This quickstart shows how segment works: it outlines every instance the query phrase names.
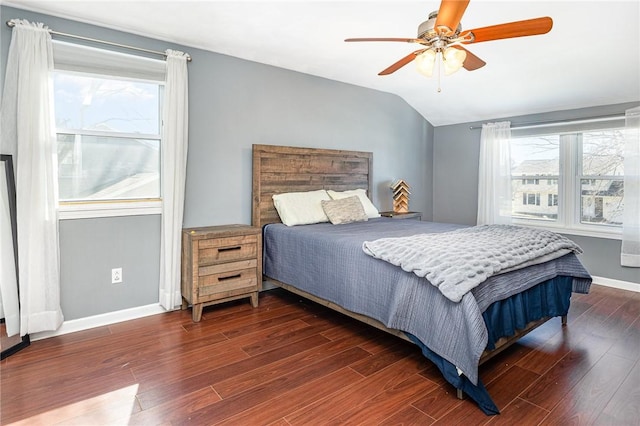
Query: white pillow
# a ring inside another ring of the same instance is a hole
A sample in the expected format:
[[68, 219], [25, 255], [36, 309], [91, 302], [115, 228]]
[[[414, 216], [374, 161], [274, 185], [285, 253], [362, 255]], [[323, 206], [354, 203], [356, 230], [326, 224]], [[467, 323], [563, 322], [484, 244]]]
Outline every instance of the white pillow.
[[365, 212], [368, 218], [376, 218], [381, 216], [378, 210], [369, 199], [366, 194], [366, 189], [356, 189], [354, 190], [349, 190], [341, 192], [337, 192], [332, 190], [327, 191], [331, 199], [337, 199], [346, 198], [354, 195], [358, 196], [363, 206]]
[[282, 222], [288, 226], [319, 223], [329, 221], [321, 205], [321, 200], [332, 200], [324, 189], [306, 192], [296, 192], [276, 194], [272, 196], [274, 204]]

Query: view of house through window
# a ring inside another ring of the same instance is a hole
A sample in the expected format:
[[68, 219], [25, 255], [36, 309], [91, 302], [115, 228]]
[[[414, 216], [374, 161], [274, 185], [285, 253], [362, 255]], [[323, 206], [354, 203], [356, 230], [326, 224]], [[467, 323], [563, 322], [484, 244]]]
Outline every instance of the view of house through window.
[[[554, 221], [558, 220], [558, 208], [557, 197], [559, 193], [558, 185], [560, 158], [559, 135], [544, 136], [514, 139], [511, 141], [512, 175], [512, 214], [514, 218]], [[556, 196], [555, 201], [548, 196]]]
[[160, 197], [160, 110], [161, 85], [157, 83], [104, 77], [70, 72], [54, 72], [53, 77], [55, 117], [58, 148], [59, 195], [61, 201], [90, 201], [152, 199]]
[[618, 227], [622, 226], [622, 215], [624, 203], [623, 171], [623, 153], [624, 147], [623, 128], [586, 131], [567, 134], [540, 135], [514, 138], [511, 142], [512, 190], [512, 215], [513, 219], [543, 223], [551, 223], [568, 228], [585, 225]]
[[606, 131], [588, 132], [582, 133], [581, 154], [579, 158], [581, 165], [579, 170], [581, 201], [580, 208], [580, 215], [582, 223], [600, 223], [622, 225], [624, 195], [623, 186], [624, 141], [622, 129]]

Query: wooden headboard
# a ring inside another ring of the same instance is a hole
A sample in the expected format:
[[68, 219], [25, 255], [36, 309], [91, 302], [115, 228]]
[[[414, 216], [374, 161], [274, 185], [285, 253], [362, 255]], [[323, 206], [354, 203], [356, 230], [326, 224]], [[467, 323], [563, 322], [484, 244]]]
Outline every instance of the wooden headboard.
[[367, 190], [367, 194], [371, 197], [372, 185], [371, 180], [373, 153], [367, 152], [293, 147], [253, 144], [252, 217], [252, 225], [261, 227], [267, 224], [281, 222], [273, 204], [272, 195], [279, 193], [292, 192], [301, 192], [322, 189], [331, 189], [339, 191], [362, 188]]

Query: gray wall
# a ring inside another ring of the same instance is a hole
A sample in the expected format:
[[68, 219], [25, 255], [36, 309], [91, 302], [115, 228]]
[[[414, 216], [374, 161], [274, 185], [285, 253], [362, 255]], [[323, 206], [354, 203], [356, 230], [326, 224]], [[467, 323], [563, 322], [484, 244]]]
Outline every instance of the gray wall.
[[397, 96], [221, 55], [196, 53], [190, 48], [194, 61], [189, 67], [189, 86], [198, 90], [190, 100], [190, 138], [184, 225], [191, 226], [231, 223], [249, 223], [251, 219], [251, 144], [265, 144], [370, 151], [374, 153], [374, 203], [382, 210], [391, 209], [391, 192], [387, 185], [394, 179], [405, 178], [415, 189], [410, 207], [422, 211], [431, 211], [429, 192], [423, 193], [421, 189], [431, 187], [430, 167], [414, 160], [421, 157], [430, 162], [432, 127], [401, 99]]
[[[476, 219], [478, 192], [478, 166], [480, 142], [480, 129], [469, 130], [471, 126], [481, 126], [482, 121], [437, 127], [434, 131], [433, 162], [433, 221], [476, 225]], [[567, 235], [571, 239], [577, 242], [584, 250], [581, 260], [590, 273], [597, 276], [640, 284], [640, 268], [620, 267], [620, 240]], [[636, 103], [623, 104], [554, 112], [524, 116], [500, 118], [486, 121], [497, 121], [510, 120], [513, 125], [542, 121], [579, 119], [614, 114], [624, 114], [624, 110], [639, 105]]]
[[[251, 146], [255, 143], [370, 151], [374, 153], [374, 203], [382, 210], [391, 209], [391, 193], [388, 185], [393, 179], [404, 178], [412, 187], [411, 209], [424, 212], [423, 218], [431, 219], [433, 127], [397, 96], [242, 60], [235, 58], [41, 14], [0, 6], [0, 74], [4, 76], [11, 31], [4, 23], [8, 19], [21, 18], [44, 23], [54, 30], [161, 51], [170, 48], [189, 52], [194, 59], [189, 65], [189, 145], [184, 227], [251, 222]], [[60, 225], [62, 308], [66, 321], [158, 302], [159, 237], [160, 221], [158, 215], [115, 218], [63, 220]], [[123, 284], [110, 284], [110, 270], [122, 266], [124, 280]]]
[[[147, 216], [115, 217], [108, 218], [64, 220], [60, 221], [61, 289], [61, 305], [66, 320], [88, 317], [97, 314], [158, 303], [159, 252], [160, 240], [160, 215]], [[123, 267], [123, 283], [111, 284], [111, 270], [115, 267]]]

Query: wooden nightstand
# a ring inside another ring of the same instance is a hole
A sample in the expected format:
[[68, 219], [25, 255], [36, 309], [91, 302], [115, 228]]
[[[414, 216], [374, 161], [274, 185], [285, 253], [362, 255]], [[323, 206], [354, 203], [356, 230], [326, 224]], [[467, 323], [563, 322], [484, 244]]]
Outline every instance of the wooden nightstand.
[[182, 229], [182, 275], [181, 279], [182, 309], [186, 309], [188, 304], [192, 304], [192, 318], [194, 322], [200, 321], [203, 307], [250, 296], [252, 307], [258, 307], [258, 294], [262, 286], [262, 236], [260, 228], [247, 225], [226, 225], [218, 226]]
[[421, 220], [421, 212], [396, 213], [392, 211], [383, 211], [385, 212], [380, 212], [380, 215], [384, 217], [388, 217], [396, 219], [414, 219]]

